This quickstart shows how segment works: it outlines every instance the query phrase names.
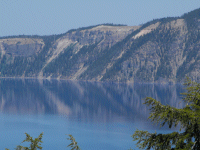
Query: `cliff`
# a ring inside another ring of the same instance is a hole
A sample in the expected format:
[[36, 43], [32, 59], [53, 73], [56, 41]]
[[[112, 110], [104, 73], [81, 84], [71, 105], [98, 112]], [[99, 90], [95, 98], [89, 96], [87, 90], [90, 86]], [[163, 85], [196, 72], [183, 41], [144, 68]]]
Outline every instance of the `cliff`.
[[200, 8], [180, 17], [164, 18], [154, 20], [140, 26], [129, 26], [105, 24], [71, 30], [64, 34], [48, 36], [24, 36], [2, 37], [0, 40], [0, 69], [2, 77], [26, 77], [51, 78], [81, 80], [104, 81], [135, 82], [135, 81], [156, 82], [182, 82], [186, 75], [197, 81], [200, 81], [200, 52], [199, 48], [200, 44]]

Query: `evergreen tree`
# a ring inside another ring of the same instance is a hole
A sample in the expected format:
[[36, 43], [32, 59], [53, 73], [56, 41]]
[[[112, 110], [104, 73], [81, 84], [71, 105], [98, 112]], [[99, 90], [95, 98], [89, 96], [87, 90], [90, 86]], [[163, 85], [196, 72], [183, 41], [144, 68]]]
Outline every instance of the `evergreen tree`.
[[[42, 149], [41, 144], [42, 143], [44, 143], [40, 140], [42, 140], [43, 133], [41, 133], [38, 137], [38, 138], [33, 139], [29, 134], [25, 133], [26, 135], [26, 139], [21, 143], [27, 142], [31, 142], [30, 147], [24, 147], [20, 145], [17, 146], [16, 150], [33, 150]], [[6, 148], [5, 150], [10, 150]]]
[[200, 150], [200, 83], [194, 82], [187, 78], [185, 83], [187, 92], [182, 94], [186, 96], [184, 96], [183, 100], [187, 103], [185, 107], [180, 109], [167, 105], [163, 105], [158, 101], [150, 97], [147, 97], [144, 104], [151, 106], [150, 110], [151, 112], [149, 117], [154, 123], [158, 123], [163, 127], [166, 123], [169, 128], [176, 127], [180, 127], [180, 132], [174, 132], [167, 134], [150, 133], [147, 131], [141, 131], [137, 130], [132, 136], [133, 137], [133, 141], [137, 141], [137, 146], [142, 149], [150, 149], [161, 150], [159, 149], [174, 150], [180, 149], [189, 150], [189, 149], [196, 150]]
[[71, 148], [71, 150], [80, 150], [79, 145], [78, 147], [76, 140], [75, 142], [75, 138], [71, 135], [69, 133], [68, 137], [69, 135], [69, 138], [66, 138], [72, 142], [67, 146]]

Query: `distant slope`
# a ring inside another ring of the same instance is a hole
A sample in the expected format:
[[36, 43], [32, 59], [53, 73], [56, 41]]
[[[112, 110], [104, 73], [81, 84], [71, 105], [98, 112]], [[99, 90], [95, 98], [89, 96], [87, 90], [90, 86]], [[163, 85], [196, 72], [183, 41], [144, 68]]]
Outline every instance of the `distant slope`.
[[191, 12], [187, 13], [180, 17], [174, 17], [158, 19], [148, 22], [140, 26], [130, 26], [106, 24], [70, 30], [66, 33], [58, 35], [46, 36], [22, 36], [4, 37], [0, 38], [0, 71], [2, 77], [27, 77], [68, 79], [79, 80], [106, 81], [133, 82], [137, 81], [154, 82], [178, 82], [183, 81], [186, 75], [200, 82], [200, 31], [200, 8]]

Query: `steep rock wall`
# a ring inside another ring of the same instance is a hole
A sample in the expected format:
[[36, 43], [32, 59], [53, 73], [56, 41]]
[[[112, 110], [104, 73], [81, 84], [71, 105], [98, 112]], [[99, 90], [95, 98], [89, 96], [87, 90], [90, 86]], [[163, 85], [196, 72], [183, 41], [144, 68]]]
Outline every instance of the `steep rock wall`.
[[200, 17], [195, 13], [200, 12], [200, 9], [193, 12], [186, 14], [181, 17], [167, 18], [157, 19], [146, 23], [141, 26], [124, 26], [100, 25], [72, 30], [71, 30], [64, 34], [48, 36], [27, 36], [0, 38], [0, 73], [1, 77], [25, 77], [50, 78], [80, 80], [105, 81], [130, 82], [140, 81], [141, 82], [182, 82], [186, 75], [197, 81], [200, 81]]

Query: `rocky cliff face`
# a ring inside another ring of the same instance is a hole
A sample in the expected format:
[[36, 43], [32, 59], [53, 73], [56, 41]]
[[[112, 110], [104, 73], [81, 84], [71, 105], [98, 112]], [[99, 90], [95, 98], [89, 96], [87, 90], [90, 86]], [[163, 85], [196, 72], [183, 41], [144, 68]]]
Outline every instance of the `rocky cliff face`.
[[197, 81], [200, 81], [200, 49], [199, 51], [200, 43], [200, 9], [198, 9], [179, 17], [158, 19], [149, 22], [141, 26], [125, 26], [103, 25], [94, 26], [75, 30], [71, 30], [64, 34], [51, 36], [25, 36], [0, 38], [0, 44], [1, 60], [0, 69], [2, 77], [29, 77], [52, 78], [80, 80], [107, 81], [132, 82], [138, 81], [153, 82], [179, 82], [184, 80], [185, 76], [188, 76]]
[[1, 39], [0, 42], [0, 48], [2, 58], [3, 56], [3, 55], [20, 56], [28, 57], [29, 56], [34, 55], [32, 54], [37, 53], [44, 48], [44, 43], [42, 39], [38, 39], [24, 38], [13, 38], [11, 39]]

